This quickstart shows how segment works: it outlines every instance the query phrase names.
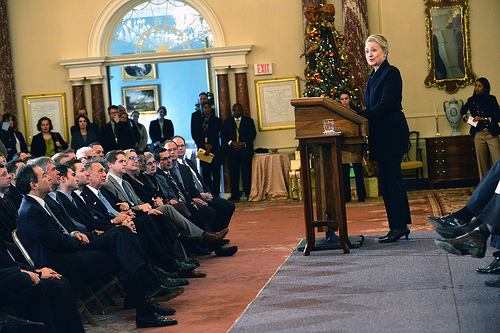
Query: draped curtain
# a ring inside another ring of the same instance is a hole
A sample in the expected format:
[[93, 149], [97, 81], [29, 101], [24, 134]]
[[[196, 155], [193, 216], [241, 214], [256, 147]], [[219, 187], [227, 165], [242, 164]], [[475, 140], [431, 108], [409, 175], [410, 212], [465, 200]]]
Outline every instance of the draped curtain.
[[359, 101], [363, 101], [363, 93], [366, 86], [368, 74], [370, 69], [365, 58], [365, 47], [364, 42], [369, 35], [368, 31], [367, 8], [366, 0], [343, 0], [342, 4], [343, 14], [343, 20], [346, 51], [350, 62], [350, 69], [351, 73], [354, 77], [356, 86], [359, 90], [357, 95]]
[[14, 78], [12, 62], [9, 30], [6, 0], [0, 0], [0, 75], [0, 114], [9, 113], [15, 116], [17, 113], [14, 82]]

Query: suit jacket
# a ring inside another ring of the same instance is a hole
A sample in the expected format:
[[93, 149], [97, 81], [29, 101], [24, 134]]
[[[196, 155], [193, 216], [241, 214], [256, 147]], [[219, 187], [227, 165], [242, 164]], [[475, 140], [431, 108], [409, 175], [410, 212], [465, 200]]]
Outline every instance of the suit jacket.
[[[177, 189], [172, 181], [168, 176], [166, 172], [158, 168], [156, 172], [157, 178], [161, 186], [166, 184], [170, 190], [166, 190], [170, 195], [174, 194], [174, 197], [170, 197], [166, 199], [173, 199], [179, 202], [181, 201]], [[174, 172], [170, 172], [180, 190], [188, 203], [194, 202], [192, 198], [183, 186], [179, 179], [177, 177]]]
[[[37, 157], [44, 156], [45, 156], [46, 152], [46, 146], [44, 138], [43, 140], [43, 135], [44, 134], [40, 133], [36, 135], [33, 138], [31, 146], [31, 151], [32, 155]], [[58, 132], [51, 132], [52, 139], [54, 142], [54, 145], [57, 140], [62, 146], [58, 148], [55, 144], [55, 153], [65, 150], [68, 148], [68, 144], [66, 143]]]
[[369, 142], [370, 160], [378, 160], [393, 157], [401, 157], [408, 151], [409, 130], [404, 113], [402, 111], [402, 81], [400, 73], [396, 67], [391, 66], [386, 59], [380, 66], [377, 71], [372, 70], [367, 83], [364, 96], [364, 101], [367, 108], [358, 113], [369, 120]]
[[211, 152], [215, 155], [212, 164], [221, 164], [223, 160], [223, 151], [220, 145], [220, 134], [221, 124], [219, 118], [212, 114], [209, 121], [208, 130], [206, 136], [202, 128], [205, 117], [198, 119], [195, 130], [195, 134], [193, 138], [198, 148], [205, 149], [205, 143], [211, 144], [212, 148]]
[[11, 127], [6, 131], [0, 129], [0, 138], [4, 145], [7, 150], [7, 155], [6, 157], [8, 161], [12, 160], [13, 156], [18, 152], [16, 146], [16, 138], [20, 141], [20, 148], [21, 152], [25, 152], [25, 153], [29, 152], [27, 145], [25, 141], [24, 137], [21, 132], [15, 131]]
[[211, 193], [211, 190], [207, 183], [205, 182], [203, 177], [202, 176], [198, 171], [195, 162], [190, 159], [186, 159], [184, 160], [195, 173], [198, 180], [199, 180], [203, 187], [203, 192], [206, 193]]
[[[163, 144], [166, 140], [170, 140], [174, 135], [174, 129], [172, 121], [168, 119], [164, 119], [163, 127], [163, 132], [160, 128], [159, 120], [157, 119], [152, 121], [151, 122], [149, 128], [149, 135], [152, 142], [151, 147], [152, 145], [151, 151], [155, 151], [153, 150], [159, 147], [154, 144], [159, 141]], [[163, 140], [161, 137], [162, 131], [163, 133]]]
[[97, 133], [92, 130], [88, 129], [87, 134], [85, 139], [79, 130], [75, 132], [72, 133], [71, 146], [72, 149], [76, 151], [77, 150], [82, 147], [88, 146], [91, 143], [95, 142], [99, 142], [99, 136], [97, 131]]
[[17, 208], [14, 203], [9, 197], [8, 195], [4, 194], [10, 204], [10, 208], [4, 200], [0, 198], [0, 235], [5, 241], [13, 243], [12, 235], [12, 231], [17, 228]]
[[135, 144], [135, 136], [131, 128], [127, 122], [119, 122], [114, 126], [117, 126], [117, 139], [115, 139], [113, 128], [110, 121], [101, 128], [101, 143], [105, 151], [108, 152], [112, 150], [120, 150], [134, 148]]
[[7, 190], [5, 192], [14, 204], [15, 205], [15, 209], [18, 210], [21, 205], [22, 200], [24, 196], [24, 195], [20, 193], [18, 189], [13, 185], [11, 184]]
[[71, 195], [74, 201], [75, 202], [71, 202], [67, 196], [57, 191], [56, 194], [58, 199], [65, 208], [67, 213], [74, 219], [86, 226], [89, 232], [96, 230], [100, 230], [104, 231], [113, 228], [115, 225], [109, 220], [99, 220], [95, 214], [87, 207], [85, 203], [77, 194], [73, 193]]
[[242, 116], [240, 121], [239, 132], [239, 142], [245, 143], [246, 147], [241, 149], [237, 151], [229, 145], [229, 141], [237, 142], [237, 131], [238, 131], [234, 117], [229, 118], [224, 121], [221, 132], [221, 142], [224, 147], [226, 153], [228, 158], [237, 154], [243, 154], [249, 156], [253, 156], [253, 142], [256, 136], [256, 131], [253, 119], [248, 117]]
[[196, 111], [192, 113], [191, 118], [191, 135], [193, 139], [194, 140], [197, 124], [200, 118], [204, 117], [203, 116], [202, 112], [200, 110], [196, 110]]
[[96, 219], [101, 220], [110, 220], [114, 217], [110, 215], [106, 207], [102, 201], [86, 186], [82, 190], [81, 194], [85, 201], [86, 205], [95, 217]]
[[74, 260], [72, 257], [74, 252], [82, 249], [82, 247], [77, 239], [67, 234], [63, 234], [60, 232], [56, 222], [35, 199], [29, 196], [24, 196], [20, 209], [19, 208], [18, 227], [19, 238], [27, 251], [35, 263], [36, 266], [40, 267], [47, 266], [49, 262], [69, 262]]
[[117, 182], [112, 176], [108, 175], [106, 181], [104, 185], [101, 189], [102, 193], [111, 204], [111, 205], [115, 205], [119, 202], [128, 202], [133, 211], [139, 211], [138, 205], [144, 204], [144, 202], [138, 197], [130, 184], [125, 180], [123, 180], [123, 187], [127, 186], [128, 191], [129, 191], [133, 198], [132, 199], [123, 191], [121, 187]]

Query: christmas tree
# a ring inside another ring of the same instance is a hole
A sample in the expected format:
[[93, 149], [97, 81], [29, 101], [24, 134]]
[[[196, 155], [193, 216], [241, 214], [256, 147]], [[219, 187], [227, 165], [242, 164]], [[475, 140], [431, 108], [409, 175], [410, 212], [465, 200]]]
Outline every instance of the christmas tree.
[[343, 46], [345, 37], [337, 31], [334, 24], [335, 18], [335, 7], [331, 4], [326, 4], [319, 8], [311, 4], [306, 5], [304, 14], [307, 20], [307, 25], [305, 30], [306, 58], [306, 66], [304, 72], [306, 83], [304, 94], [305, 97], [314, 97], [327, 96], [333, 99], [338, 99], [341, 93], [345, 93], [349, 94], [355, 105], [359, 105], [357, 98], [357, 93], [358, 89], [354, 83], [354, 78], [349, 71], [349, 63]]

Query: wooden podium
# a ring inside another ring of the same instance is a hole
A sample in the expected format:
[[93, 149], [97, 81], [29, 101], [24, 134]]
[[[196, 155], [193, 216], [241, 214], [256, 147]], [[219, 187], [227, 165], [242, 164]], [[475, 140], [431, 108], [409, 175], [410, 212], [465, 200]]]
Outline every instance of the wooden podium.
[[[295, 108], [295, 125], [296, 137], [299, 141], [303, 187], [306, 234], [307, 244], [304, 251], [304, 255], [309, 255], [314, 246], [315, 240], [315, 227], [331, 227], [335, 231], [339, 230], [339, 237], [344, 253], [348, 253], [352, 246], [348, 238], [342, 171], [342, 150], [349, 150], [349, 146], [363, 144], [368, 134], [368, 120], [356, 114], [357, 113], [326, 97], [292, 99], [291, 103]], [[335, 123], [335, 131], [340, 131], [340, 134], [324, 134], [323, 119], [333, 119]], [[311, 177], [311, 164], [315, 173], [316, 218], [314, 212]]]

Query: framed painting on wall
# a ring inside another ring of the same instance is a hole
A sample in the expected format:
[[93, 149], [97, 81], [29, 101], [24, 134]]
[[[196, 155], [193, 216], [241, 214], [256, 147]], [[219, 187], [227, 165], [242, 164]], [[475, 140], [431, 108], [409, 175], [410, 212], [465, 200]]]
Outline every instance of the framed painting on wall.
[[122, 102], [128, 112], [135, 110], [142, 112], [148, 112], [152, 111], [156, 112], [159, 107], [159, 85], [149, 85], [145, 86], [140, 86], [122, 87], [122, 94], [123, 100]]
[[132, 64], [128, 65], [122, 65], [122, 82], [132, 81], [136, 81], [143, 80], [141, 81], [149, 80], [153, 80], [157, 78], [156, 64]]
[[60, 93], [57, 94], [26, 95], [22, 96], [23, 100], [23, 104], [25, 128], [25, 136], [27, 145], [31, 145], [31, 142], [34, 135], [38, 134], [37, 124], [39, 119], [44, 116], [49, 117], [53, 125], [53, 132], [59, 132], [66, 142], [69, 142], [68, 128], [67, 123], [67, 115], [65, 93]]
[[271, 130], [290, 129], [295, 127], [295, 122], [294, 109], [290, 102], [294, 98], [298, 98], [299, 94], [299, 82], [297, 77], [290, 77], [292, 78], [270, 79], [255, 81], [256, 89], [257, 104], [259, 123], [259, 131]]

